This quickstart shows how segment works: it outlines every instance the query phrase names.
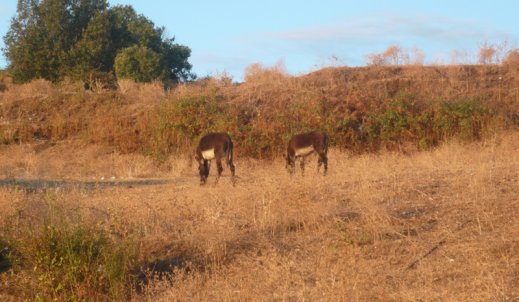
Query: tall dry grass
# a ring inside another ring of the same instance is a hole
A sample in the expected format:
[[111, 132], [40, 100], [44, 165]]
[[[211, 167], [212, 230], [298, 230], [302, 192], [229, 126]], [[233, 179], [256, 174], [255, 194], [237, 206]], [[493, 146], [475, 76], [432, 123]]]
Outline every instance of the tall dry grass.
[[233, 85], [228, 76], [223, 75], [165, 89], [160, 83], [138, 84], [120, 80], [118, 90], [86, 90], [77, 83], [51, 84], [42, 80], [23, 85], [9, 85], [0, 94], [0, 143], [6, 144], [45, 142], [50, 143], [71, 139], [80, 139], [86, 143], [115, 147], [120, 153], [141, 153], [160, 163], [171, 153], [179, 154], [190, 152], [200, 136], [209, 131], [224, 131], [230, 133], [243, 154], [257, 158], [273, 158], [283, 151], [287, 140], [295, 133], [317, 128], [326, 130], [330, 134], [332, 145], [360, 153], [383, 150], [396, 150], [409, 152], [431, 148], [451, 139], [477, 140], [501, 130], [519, 125], [518, 72], [513, 65], [491, 66], [377, 66], [362, 68], [328, 68], [295, 78], [285, 73], [282, 65], [271, 68], [253, 64], [247, 72], [247, 82]]
[[[45, 190], [29, 194], [20, 189], [2, 188], [0, 196], [2, 230], [0, 237], [9, 244], [31, 245], [24, 239], [31, 233], [22, 225], [43, 223], [56, 208], [72, 217], [80, 224], [95, 225], [116, 242], [132, 239], [138, 249], [132, 267], [133, 281], [126, 284], [127, 295], [118, 299], [151, 300], [332, 300], [364, 301], [368, 300], [427, 301], [512, 301], [519, 298], [519, 221], [517, 217], [519, 209], [519, 139], [518, 132], [510, 132], [481, 142], [468, 144], [453, 141], [434, 150], [408, 155], [390, 152], [356, 155], [335, 149], [331, 149], [329, 174], [324, 177], [313, 172], [317, 159], [312, 158], [304, 178], [298, 173], [291, 178], [285, 170], [283, 160], [262, 161], [236, 157], [238, 184], [233, 188], [227, 169], [218, 185], [214, 185], [214, 169], [206, 187], [199, 187], [194, 165], [190, 170], [185, 159], [170, 159], [175, 166], [185, 165], [185, 173], [155, 171], [150, 174], [169, 177], [170, 183], [152, 186], [117, 187], [94, 190]], [[0, 273], [0, 298], [33, 298], [34, 275], [31, 267], [24, 266], [27, 255], [11, 254], [13, 273]], [[71, 164], [82, 162], [82, 156], [96, 159], [96, 154], [68, 151], [81, 157], [66, 160]], [[116, 155], [113, 170], [124, 170], [124, 155]], [[104, 299], [87, 291], [74, 291], [90, 299]], [[90, 175], [88, 168], [78, 163], [76, 173]], [[44, 152], [33, 155], [34, 166], [43, 161]], [[65, 157], [67, 151], [51, 145], [47, 153], [56, 147]], [[62, 168], [48, 165], [49, 170]]]

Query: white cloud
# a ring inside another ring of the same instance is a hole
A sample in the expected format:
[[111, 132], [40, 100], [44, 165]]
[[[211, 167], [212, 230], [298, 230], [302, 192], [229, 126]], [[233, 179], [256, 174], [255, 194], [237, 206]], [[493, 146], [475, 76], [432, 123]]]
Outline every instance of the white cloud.
[[465, 42], [486, 39], [505, 39], [510, 38], [510, 34], [492, 28], [488, 25], [474, 20], [452, 19], [439, 16], [407, 16], [392, 14], [373, 14], [354, 18], [345, 18], [328, 25], [317, 25], [313, 27], [303, 28], [290, 31], [283, 31], [263, 33], [263, 39], [274, 39], [280, 41], [296, 43], [314, 43], [334, 41], [357, 41], [362, 42], [412, 39], [440, 43]]
[[511, 46], [517, 45], [519, 41], [518, 37], [492, 26], [484, 21], [429, 15], [416, 15], [408, 16], [397, 13], [373, 13], [368, 15], [353, 17], [345, 17], [326, 24], [318, 24], [309, 27], [258, 33], [239, 38], [237, 42], [246, 50], [249, 56], [278, 58], [283, 57], [287, 58], [287, 67], [296, 55], [301, 59], [293, 64], [310, 66], [327, 60], [330, 56], [335, 55], [348, 65], [356, 66], [365, 64], [365, 56], [370, 53], [379, 52], [394, 44], [398, 45], [406, 49], [418, 48], [424, 51], [426, 62], [432, 62], [439, 53], [447, 54], [446, 61], [452, 50], [475, 52], [484, 41], [497, 44], [508, 41]]

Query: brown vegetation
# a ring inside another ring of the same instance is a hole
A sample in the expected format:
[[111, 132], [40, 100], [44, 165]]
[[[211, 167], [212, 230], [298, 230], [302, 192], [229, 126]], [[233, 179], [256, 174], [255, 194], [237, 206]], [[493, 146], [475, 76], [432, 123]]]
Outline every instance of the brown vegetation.
[[[271, 162], [237, 159], [239, 180], [235, 188], [228, 180], [200, 189], [194, 168], [189, 169], [185, 159], [171, 159], [172, 174], [150, 168], [145, 158], [129, 155], [148, 177], [168, 177], [171, 182], [165, 185], [84, 190], [48, 189], [29, 194], [20, 189], [0, 188], [1, 233], [2, 241], [13, 249], [13, 273], [0, 273], [0, 298], [43, 299], [73, 297], [98, 300], [110, 294], [109, 288], [65, 279], [68, 267], [60, 267], [61, 276], [32, 262], [35, 256], [27, 253], [35, 250], [39, 230], [64, 230], [51, 227], [65, 223], [70, 230], [82, 226], [92, 226], [109, 240], [132, 248], [131, 276], [124, 295], [112, 295], [116, 299], [155, 300], [349, 300], [353, 301], [382, 300], [414, 301], [419, 300], [487, 301], [494, 300], [512, 301], [519, 297], [519, 244], [519, 200], [517, 194], [519, 183], [518, 132], [511, 132], [480, 143], [464, 144], [451, 142], [435, 150], [408, 155], [393, 153], [354, 155], [335, 149], [331, 150], [329, 175], [325, 177], [312, 171], [317, 165], [311, 164], [306, 177], [289, 177], [280, 158]], [[75, 177], [90, 177], [89, 168], [77, 163], [88, 161], [99, 169], [109, 161], [110, 154], [79, 151], [85, 159], [70, 159], [82, 148], [66, 151], [57, 144], [28, 159], [23, 157], [32, 152], [30, 146], [9, 147], [2, 152], [29, 170], [12, 170], [12, 178], [34, 173], [29, 169], [42, 169], [45, 175], [60, 175], [69, 168], [48, 164], [55, 148], [73, 168]], [[114, 173], [128, 170], [127, 162], [116, 153], [112, 165]], [[59, 283], [69, 286], [60, 291]], [[52, 282], [45, 276], [55, 276]]]
[[[519, 153], [519, 71], [514, 64], [474, 66], [375, 66], [364, 68], [329, 68], [299, 77], [288, 76], [281, 65], [271, 68], [251, 66], [246, 83], [234, 84], [224, 75], [165, 90], [159, 83], [143, 84], [120, 82], [117, 92], [101, 88], [86, 91], [81, 84], [69, 83], [54, 85], [42, 80], [19, 86], [3, 80], [5, 88], [0, 94], [0, 298], [6, 300], [340, 300], [356, 301], [389, 300], [516, 301], [519, 297], [519, 219]], [[229, 132], [235, 145], [236, 187], [228, 180], [200, 188], [192, 154], [200, 135], [213, 130]], [[309, 161], [305, 178], [297, 174], [290, 178], [281, 157], [291, 134], [317, 128], [325, 129], [331, 136], [328, 176], [315, 173], [315, 160]], [[69, 180], [25, 188], [21, 180]]]
[[326, 130], [330, 135], [332, 145], [357, 152], [374, 151], [384, 149], [410, 151], [431, 148], [454, 137], [470, 141], [479, 139], [499, 129], [519, 124], [519, 108], [518, 71], [516, 65], [460, 66], [377, 66], [362, 68], [329, 68], [299, 77], [288, 76], [280, 65], [270, 69], [255, 64], [247, 70], [247, 82], [237, 85], [230, 82], [228, 77], [202, 79], [195, 83], [181, 85], [165, 92], [160, 83], [138, 84], [122, 81], [118, 91], [96, 90], [85, 90], [80, 84], [68, 83], [56, 86], [44, 81], [38, 81], [23, 85], [9, 85], [5, 91], [0, 93], [0, 142], [4, 144], [31, 142], [54, 143], [63, 139], [78, 138], [86, 142], [111, 146], [124, 153], [138, 152], [162, 161], [171, 153], [182, 153], [193, 149], [197, 139], [204, 133], [211, 131], [222, 131], [230, 133], [242, 155], [272, 158], [282, 152], [289, 137], [296, 133], [318, 128]]

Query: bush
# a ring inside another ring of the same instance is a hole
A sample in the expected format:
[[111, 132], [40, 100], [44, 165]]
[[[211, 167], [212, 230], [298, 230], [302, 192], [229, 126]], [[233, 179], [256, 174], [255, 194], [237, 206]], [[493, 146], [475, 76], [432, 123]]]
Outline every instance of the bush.
[[6, 230], [4, 237], [9, 244], [16, 252], [8, 254], [8, 260], [14, 273], [12, 277], [15, 285], [7, 288], [16, 296], [23, 297], [29, 300], [60, 300], [75, 301], [112, 300], [126, 300], [137, 280], [131, 271], [136, 267], [137, 255], [136, 245], [129, 237], [117, 240], [104, 229], [82, 221], [81, 217], [70, 217], [58, 204], [53, 204], [49, 214], [41, 213], [45, 218], [43, 223], [36, 223], [32, 217], [25, 220], [22, 216], [18, 217], [16, 225], [11, 224], [12, 230]]
[[480, 139], [486, 125], [495, 115], [490, 108], [478, 100], [473, 99], [436, 102], [424, 102], [420, 97], [413, 95], [402, 95], [385, 102], [381, 105], [371, 108], [367, 113], [363, 129], [365, 137], [364, 149], [373, 151], [383, 147], [387, 149], [399, 149], [405, 142], [412, 143], [419, 150], [427, 149], [435, 146], [439, 143], [454, 138], [458, 138], [465, 141], [472, 141]]
[[[332, 146], [357, 152], [375, 152], [381, 149], [408, 151], [428, 149], [453, 138], [465, 141], [479, 140], [487, 131], [494, 131], [499, 127], [515, 127], [518, 123], [517, 104], [514, 93], [504, 94], [500, 102], [499, 94], [491, 95], [496, 89], [487, 89], [471, 96], [455, 94], [438, 95], [406, 88], [410, 82], [400, 82], [391, 94], [373, 88], [368, 92], [356, 88], [342, 89], [337, 75], [320, 76], [315, 79], [328, 81], [308, 84], [299, 79], [280, 77], [274, 82], [264, 82], [260, 72], [251, 73], [251, 81], [240, 85], [232, 85], [208, 79], [181, 85], [170, 91], [155, 86], [151, 94], [141, 90], [144, 84], [134, 84], [133, 93], [125, 92], [102, 91], [91, 93], [80, 91], [69, 94], [58, 86], [48, 84], [44, 87], [35, 82], [22, 86], [16, 85], [5, 92], [0, 112], [4, 119], [0, 125], [0, 143], [5, 144], [81, 138], [87, 142], [112, 146], [122, 153], [140, 152], [162, 162], [171, 154], [192, 153], [201, 135], [213, 131], [224, 131], [229, 133], [235, 142], [237, 154], [259, 158], [271, 158], [282, 154], [290, 137], [294, 134], [315, 129], [323, 129], [329, 133]], [[477, 85], [495, 85], [495, 78]], [[379, 88], [383, 88], [388, 82], [375, 81]], [[494, 69], [485, 67], [484, 71], [494, 74]], [[393, 69], [379, 69], [383, 71], [398, 72]], [[354, 75], [361, 72], [346, 70]], [[320, 86], [332, 88], [318, 90]], [[453, 81], [457, 86], [462, 82]]]

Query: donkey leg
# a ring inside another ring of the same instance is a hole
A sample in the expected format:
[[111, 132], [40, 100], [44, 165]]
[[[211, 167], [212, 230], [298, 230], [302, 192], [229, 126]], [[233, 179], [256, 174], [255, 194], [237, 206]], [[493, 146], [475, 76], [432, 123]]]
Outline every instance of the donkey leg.
[[200, 185], [204, 185], [207, 181], [207, 180], [209, 173], [209, 164], [207, 160], [203, 160], [199, 167], [200, 177]]
[[235, 174], [235, 165], [231, 162], [230, 161], [229, 166], [231, 173], [231, 174], [234, 178]]
[[296, 171], [295, 162], [291, 163], [288, 167], [288, 169], [290, 176], [293, 176], [295, 171]]
[[235, 167], [232, 161], [233, 160], [227, 160], [227, 164], [231, 172], [231, 180], [233, 185], [235, 185], [236, 181], [235, 174]]
[[236, 176], [235, 175], [235, 165], [233, 164], [232, 155], [230, 156], [231, 157], [227, 156], [226, 161], [227, 166], [228, 166], [231, 172], [232, 177]]
[[327, 155], [323, 153], [324, 154], [320, 155], [320, 159], [324, 165], [324, 175], [328, 174], [327, 173], [328, 165], [328, 160]]
[[217, 171], [218, 175], [217, 173], [216, 184], [221, 176], [223, 169], [223, 168], [222, 164], [221, 159], [218, 158], [216, 162], [217, 166]]
[[200, 180], [200, 186], [204, 185], [206, 181], [205, 175], [205, 171], [203, 166], [202, 164], [199, 168]]
[[318, 174], [320, 171], [320, 169], [323, 164], [323, 162], [321, 157], [319, 154], [318, 158], [317, 171]]
[[301, 157], [301, 161], [300, 165], [302, 174], [302, 176], [304, 176], [305, 162], [305, 157], [303, 157], [305, 156]]
[[207, 182], [208, 175], [209, 177], [211, 162], [206, 160], [204, 161], [205, 167], [205, 178]]
[[286, 159], [287, 160], [286, 164], [286, 168], [290, 175], [291, 177], [294, 174], [295, 170], [295, 164], [296, 158], [293, 156], [292, 156], [289, 154]]

